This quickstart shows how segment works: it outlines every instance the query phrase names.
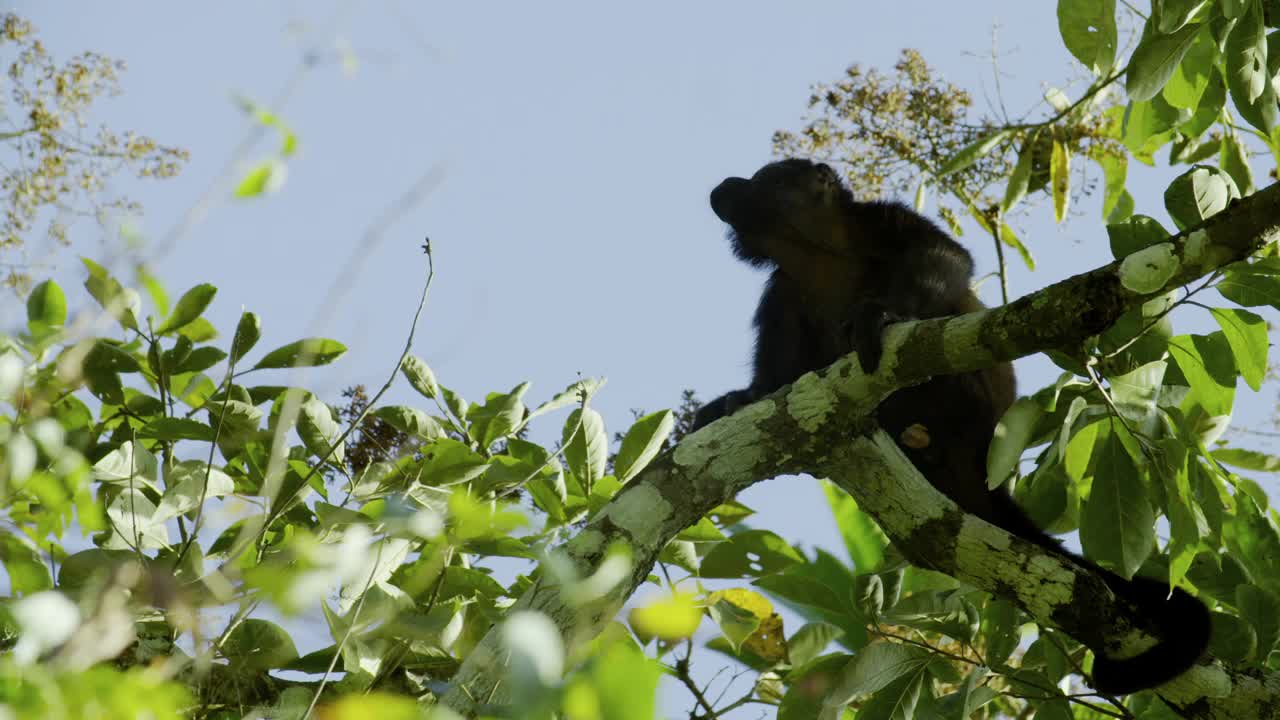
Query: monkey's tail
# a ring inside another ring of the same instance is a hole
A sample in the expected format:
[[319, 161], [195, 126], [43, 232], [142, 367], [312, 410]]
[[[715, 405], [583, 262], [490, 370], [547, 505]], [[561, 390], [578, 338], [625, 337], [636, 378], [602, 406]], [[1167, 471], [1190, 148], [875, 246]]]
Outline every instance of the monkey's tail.
[[1007, 530], [1050, 550], [1068, 555], [1077, 562], [1101, 574], [1114, 594], [1131, 602], [1142, 615], [1152, 621], [1152, 629], [1160, 640], [1157, 644], [1135, 657], [1121, 660], [1108, 658], [1095, 651], [1093, 670], [1093, 686], [1101, 692], [1117, 695], [1127, 694], [1157, 686], [1174, 678], [1194, 665], [1208, 647], [1211, 633], [1211, 615], [1204, 603], [1179, 588], [1170, 593], [1167, 582], [1141, 577], [1125, 579], [1064, 548], [1060, 541], [1041, 530], [1006, 492], [995, 491], [990, 496], [998, 524]]
[[1122, 660], [1107, 658], [1096, 652], [1093, 667], [1093, 687], [1102, 693], [1122, 695], [1157, 686], [1174, 678], [1194, 665], [1208, 647], [1211, 633], [1211, 615], [1204, 603], [1181, 589], [1174, 589], [1170, 596], [1167, 582], [1137, 577], [1129, 581], [1107, 572], [1109, 585], [1116, 594], [1129, 600], [1154, 623], [1154, 630], [1160, 639], [1156, 645], [1134, 657]]

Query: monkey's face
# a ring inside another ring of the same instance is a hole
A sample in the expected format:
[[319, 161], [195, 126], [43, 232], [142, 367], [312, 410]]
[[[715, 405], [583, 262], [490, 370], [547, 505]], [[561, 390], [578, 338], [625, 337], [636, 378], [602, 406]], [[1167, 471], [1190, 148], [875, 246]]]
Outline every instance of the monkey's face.
[[843, 205], [852, 202], [852, 197], [829, 165], [802, 159], [787, 159], [767, 164], [749, 179], [731, 177], [721, 182], [710, 194], [710, 204], [717, 216], [732, 228], [731, 238], [735, 254], [745, 261], [758, 265], [768, 265], [778, 261], [780, 256], [797, 244], [831, 250], [842, 249]]

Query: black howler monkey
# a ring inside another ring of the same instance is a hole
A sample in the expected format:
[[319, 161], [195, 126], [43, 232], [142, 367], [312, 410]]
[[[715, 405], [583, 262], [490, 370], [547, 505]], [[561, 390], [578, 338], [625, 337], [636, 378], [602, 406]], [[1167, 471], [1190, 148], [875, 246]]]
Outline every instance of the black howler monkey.
[[[714, 213], [729, 226], [733, 253], [753, 266], [773, 269], [754, 317], [757, 333], [751, 386], [711, 400], [696, 416], [696, 429], [856, 350], [865, 372], [873, 372], [879, 365], [883, 328], [895, 321], [951, 316], [983, 308], [970, 287], [974, 261], [967, 251], [933, 223], [900, 203], [857, 201], [829, 166], [799, 158], [770, 162], [749, 179], [728, 177], [709, 196]], [[877, 419], [926, 478], [965, 511], [1055, 552], [1065, 552], [1059, 543], [1034, 524], [1004, 489], [989, 490], [986, 484], [988, 447], [997, 422], [1017, 396], [1012, 365], [1004, 363], [978, 372], [936, 377], [926, 383], [894, 392], [877, 409]], [[1180, 589], [1169, 595], [1166, 583], [1139, 577], [1129, 581], [1073, 555], [1074, 559], [1102, 573], [1113, 592], [1131, 601], [1154, 620], [1162, 642], [1136, 657], [1118, 661], [1096, 653], [1092, 680], [1099, 691], [1122, 694], [1155, 686], [1187, 670], [1201, 655], [1208, 644], [1209, 615], [1205, 605]], [[921, 442], [918, 425], [928, 434]]]

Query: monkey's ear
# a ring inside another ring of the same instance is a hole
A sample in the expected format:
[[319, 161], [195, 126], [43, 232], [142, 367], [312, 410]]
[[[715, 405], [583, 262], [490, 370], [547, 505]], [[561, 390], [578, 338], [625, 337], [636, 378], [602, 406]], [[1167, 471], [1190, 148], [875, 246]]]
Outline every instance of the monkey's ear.
[[751, 199], [753, 194], [751, 181], [737, 177], [729, 177], [722, 182], [710, 193], [710, 204], [713, 211], [721, 220], [735, 227], [745, 218], [746, 211], [751, 205]]

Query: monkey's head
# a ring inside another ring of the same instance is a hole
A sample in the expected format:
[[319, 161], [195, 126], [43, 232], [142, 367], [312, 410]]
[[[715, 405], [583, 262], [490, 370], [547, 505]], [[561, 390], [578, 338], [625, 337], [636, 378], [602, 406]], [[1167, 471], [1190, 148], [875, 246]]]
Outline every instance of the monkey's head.
[[830, 166], [805, 159], [784, 159], [764, 166], [749, 179], [734, 177], [726, 178], [710, 193], [710, 204], [716, 215], [730, 226], [733, 251], [740, 259], [757, 266], [772, 265], [800, 246], [840, 253], [848, 250], [844, 225], [851, 214], [849, 210], [855, 200]]

